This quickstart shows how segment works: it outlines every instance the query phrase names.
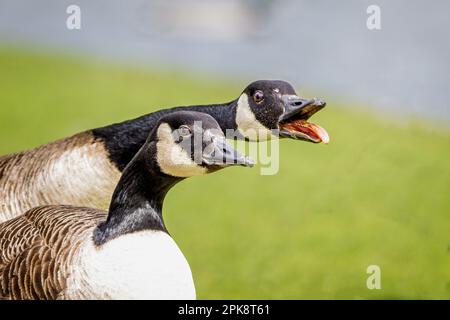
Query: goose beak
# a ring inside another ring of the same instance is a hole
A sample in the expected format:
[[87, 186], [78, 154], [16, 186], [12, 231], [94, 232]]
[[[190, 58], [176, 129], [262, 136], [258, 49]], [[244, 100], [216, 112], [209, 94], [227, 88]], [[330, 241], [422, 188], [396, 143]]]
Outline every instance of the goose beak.
[[325, 102], [318, 99], [303, 99], [295, 95], [287, 95], [283, 97], [284, 107], [284, 111], [279, 120], [279, 131], [280, 137], [285, 137], [317, 143], [324, 142], [326, 145], [329, 141], [329, 136], [325, 129], [316, 124], [307, 121], [311, 116], [326, 106]]
[[205, 150], [203, 154], [203, 162], [209, 165], [224, 167], [228, 166], [237, 165], [249, 167], [253, 167], [254, 163], [250, 157], [243, 155], [226, 142], [225, 138], [219, 137], [215, 137], [213, 141]]

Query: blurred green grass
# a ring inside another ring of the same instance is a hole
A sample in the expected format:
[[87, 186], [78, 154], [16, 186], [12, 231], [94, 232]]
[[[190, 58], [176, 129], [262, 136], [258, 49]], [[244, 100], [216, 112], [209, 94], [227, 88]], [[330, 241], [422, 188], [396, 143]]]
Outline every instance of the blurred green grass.
[[[327, 99], [328, 107], [313, 119], [328, 129], [332, 140], [329, 146], [282, 140], [279, 174], [272, 176], [261, 176], [258, 169], [231, 168], [208, 176], [192, 178], [179, 184], [168, 196], [165, 206], [165, 216], [169, 230], [185, 254], [192, 268], [199, 298], [275, 298], [300, 299], [304, 298], [371, 299], [450, 298], [450, 134], [423, 123], [404, 121], [400, 123], [385, 117], [348, 108]], [[33, 147], [86, 129], [124, 120], [165, 107], [228, 101], [236, 97], [246, 84], [184, 74], [173, 71], [144, 71], [134, 67], [127, 68], [54, 54], [30, 53], [15, 49], [0, 48], [0, 155]], [[366, 289], [366, 267], [372, 264], [380, 265], [382, 273], [382, 290]]]

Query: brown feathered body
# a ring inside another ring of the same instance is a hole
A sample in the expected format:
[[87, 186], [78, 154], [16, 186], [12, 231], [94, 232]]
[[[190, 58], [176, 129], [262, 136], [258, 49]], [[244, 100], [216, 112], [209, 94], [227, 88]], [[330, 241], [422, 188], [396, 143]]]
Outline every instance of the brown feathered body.
[[108, 207], [111, 195], [120, 177], [120, 171], [113, 165], [109, 159], [103, 143], [95, 139], [91, 132], [84, 132], [68, 138], [56, 141], [32, 150], [0, 157], [0, 222], [19, 216], [27, 210], [37, 206], [45, 205], [60, 204], [82, 206], [104, 209]]
[[94, 245], [92, 234], [97, 225], [106, 219], [107, 212], [83, 207], [63, 206], [44, 206], [31, 209], [23, 215], [0, 224], [0, 299], [127, 299], [195, 299], [195, 289], [190, 268], [185, 258], [171, 237], [165, 232], [149, 230], [125, 234], [102, 245]]
[[82, 245], [97, 224], [106, 217], [106, 213], [94, 209], [67, 207], [39, 207], [31, 210], [21, 216], [0, 224], [0, 299], [53, 299], [64, 298], [67, 287], [67, 280], [74, 271], [72, 267]]

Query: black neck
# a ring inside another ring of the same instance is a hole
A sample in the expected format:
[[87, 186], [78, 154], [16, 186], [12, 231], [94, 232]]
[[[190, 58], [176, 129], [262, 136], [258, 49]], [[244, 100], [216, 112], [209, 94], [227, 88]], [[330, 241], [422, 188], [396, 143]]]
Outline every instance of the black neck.
[[110, 158], [121, 172], [127, 165], [145, 142], [149, 133], [155, 126], [160, 118], [165, 115], [178, 111], [197, 111], [209, 114], [214, 117], [226, 135], [228, 129], [236, 130], [237, 126], [235, 121], [236, 115], [236, 100], [228, 103], [212, 105], [191, 106], [177, 107], [169, 109], [165, 109], [131, 120], [92, 130], [94, 136], [104, 142]]
[[172, 186], [183, 179], [166, 175], [161, 172], [154, 157], [148, 157], [148, 153], [156, 155], [155, 142], [142, 148], [141, 150], [125, 169], [119, 182], [113, 194], [108, 216], [106, 222], [100, 224], [94, 231], [94, 241], [98, 246], [121, 235], [144, 230], [157, 230], [167, 232], [162, 215], [162, 209], [165, 196]]

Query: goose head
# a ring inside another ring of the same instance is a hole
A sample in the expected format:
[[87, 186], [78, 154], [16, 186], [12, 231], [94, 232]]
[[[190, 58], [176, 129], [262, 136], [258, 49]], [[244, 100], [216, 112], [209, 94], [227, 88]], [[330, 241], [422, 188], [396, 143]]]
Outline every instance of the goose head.
[[247, 86], [237, 100], [236, 117], [236, 123], [239, 133], [249, 140], [256, 141], [279, 137], [283, 137], [318, 143], [328, 143], [329, 139], [327, 132], [321, 127], [313, 123], [308, 121], [311, 116], [320, 110], [325, 107], [326, 103], [318, 99], [307, 99], [299, 97], [294, 89], [289, 83], [279, 80], [260, 80], [254, 82]]
[[206, 174], [226, 167], [236, 165], [253, 167], [253, 162], [250, 158], [243, 155], [234, 149], [226, 140], [224, 134], [216, 120], [211, 116], [207, 114], [193, 111], [179, 111], [163, 117], [160, 121], [155, 131], [156, 137], [151, 137], [157, 141], [156, 146], [156, 159], [159, 167], [162, 172], [171, 176], [183, 178], [193, 176]]

